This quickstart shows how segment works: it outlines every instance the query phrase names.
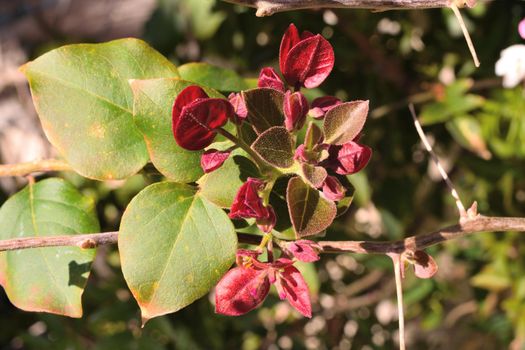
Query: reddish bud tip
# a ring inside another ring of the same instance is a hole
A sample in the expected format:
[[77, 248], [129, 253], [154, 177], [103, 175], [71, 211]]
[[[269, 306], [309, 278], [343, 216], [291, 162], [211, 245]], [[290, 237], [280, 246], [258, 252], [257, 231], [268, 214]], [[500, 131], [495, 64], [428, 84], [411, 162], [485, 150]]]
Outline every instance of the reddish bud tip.
[[328, 199], [334, 201], [339, 201], [345, 197], [346, 190], [345, 188], [336, 177], [328, 175], [324, 183], [322, 189], [324, 196]]
[[285, 94], [283, 105], [283, 110], [285, 117], [285, 126], [287, 130], [291, 132], [295, 130], [300, 130], [304, 124], [308, 110], [308, 103], [305, 97], [302, 93], [298, 92], [291, 93], [289, 90]]
[[231, 152], [227, 151], [225, 152], [219, 151], [215, 149], [209, 149], [202, 154], [201, 159], [201, 167], [205, 173], [211, 172], [219, 168], [228, 158]]
[[246, 218], [267, 219], [269, 214], [268, 209], [263, 205], [262, 200], [259, 196], [258, 192], [264, 188], [264, 181], [254, 178], [248, 178], [246, 182], [240, 187], [230, 210], [229, 217], [233, 219]]
[[341, 100], [333, 96], [324, 96], [315, 99], [311, 105], [311, 109], [309, 112], [312, 117], [316, 119], [320, 119], [324, 117], [327, 112], [334, 107], [342, 103]]
[[287, 243], [284, 248], [287, 254], [294, 256], [297, 260], [305, 262], [313, 262], [319, 260], [318, 252], [322, 249], [319, 244], [313, 241], [307, 240], [299, 240]]
[[355, 142], [351, 141], [341, 146], [330, 146], [329, 151], [330, 155], [326, 162], [328, 167], [332, 168], [337, 174], [344, 175], [353, 174], [358, 172], [364, 168], [368, 163], [372, 155], [372, 151], [369, 147]]
[[243, 96], [239, 93], [231, 93], [228, 97], [229, 101], [232, 105], [234, 110], [234, 115], [231, 121], [237, 124], [240, 124], [247, 118], [248, 112]]
[[277, 73], [272, 67], [266, 67], [261, 70], [258, 81], [258, 87], [263, 88], [270, 88], [284, 92], [285, 91], [285, 87], [283, 82]]
[[276, 215], [274, 210], [272, 206], [268, 206], [267, 209], [267, 217], [262, 219], [257, 219], [257, 225], [260, 230], [266, 233], [268, 233], [272, 231], [275, 226], [276, 222]]

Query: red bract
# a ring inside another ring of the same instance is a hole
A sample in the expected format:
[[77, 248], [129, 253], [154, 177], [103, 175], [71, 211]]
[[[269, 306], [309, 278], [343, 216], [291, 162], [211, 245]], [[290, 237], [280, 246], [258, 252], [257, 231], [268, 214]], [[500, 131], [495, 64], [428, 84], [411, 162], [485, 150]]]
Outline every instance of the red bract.
[[215, 149], [211, 149], [204, 152], [201, 157], [201, 166], [205, 173], [208, 173], [213, 171], [220, 167], [228, 158], [231, 152], [228, 151], [222, 152]]
[[314, 99], [311, 105], [311, 109], [309, 112], [312, 117], [316, 119], [322, 119], [327, 112], [334, 107], [342, 103], [341, 100], [333, 96], [325, 96]]
[[225, 274], [216, 286], [215, 303], [215, 312], [221, 314], [231, 316], [238, 316], [246, 313], [254, 309], [262, 303], [268, 294], [270, 287], [270, 283], [267, 275], [267, 271], [244, 267], [236, 267]]
[[345, 197], [346, 189], [339, 181], [336, 177], [328, 175], [322, 187], [322, 191], [325, 197], [333, 201], [339, 201]]
[[358, 172], [364, 168], [368, 163], [372, 154], [372, 150], [367, 146], [351, 141], [341, 146], [330, 146], [329, 151], [330, 155], [326, 165], [331, 168], [337, 173], [343, 175], [353, 174]]
[[297, 260], [305, 262], [313, 262], [319, 260], [318, 252], [322, 249], [319, 244], [313, 241], [307, 240], [296, 240], [298, 241], [288, 242], [284, 247], [285, 252], [290, 255], [295, 257]]
[[299, 85], [309, 88], [313, 88], [319, 86], [326, 78], [330, 73], [334, 64], [334, 54], [332, 46], [320, 35], [314, 35], [308, 32], [304, 32], [300, 37], [297, 29], [292, 23], [285, 33], [281, 42], [280, 51], [280, 68], [289, 85], [295, 86]]
[[247, 118], [248, 112], [245, 102], [241, 94], [239, 93], [231, 93], [228, 97], [229, 101], [232, 105], [235, 113], [233, 119], [232, 117], [232, 122], [237, 123], [235, 124], [240, 124]]
[[293, 260], [282, 258], [270, 263], [264, 263], [257, 260], [258, 252], [244, 251], [241, 255], [243, 264], [231, 270], [220, 280], [216, 287], [216, 313], [234, 316], [241, 315], [254, 309], [263, 301], [268, 294], [270, 284], [275, 284], [276, 288], [281, 299], [287, 299], [293, 307], [306, 317], [311, 317], [311, 305], [308, 287], [299, 270], [292, 266]]
[[290, 91], [286, 91], [284, 98], [283, 106], [283, 110], [285, 117], [285, 126], [288, 131], [292, 131], [301, 129], [304, 124], [308, 110], [308, 103], [305, 97], [302, 93], [298, 92], [291, 93]]
[[177, 97], [172, 110], [173, 132], [177, 144], [183, 148], [190, 150], [200, 150], [211, 144], [216, 135], [216, 129], [221, 127], [227, 122], [228, 118], [232, 118], [234, 113], [232, 105], [228, 101], [221, 99], [209, 98], [203, 90], [196, 86], [189, 86], [182, 91]]
[[253, 178], [248, 178], [246, 182], [241, 186], [233, 202], [229, 215], [230, 218], [234, 219], [245, 218], [268, 219], [270, 214], [269, 213], [268, 208], [263, 205], [262, 200], [259, 196], [258, 192], [264, 188], [264, 182], [261, 180]]
[[277, 73], [272, 67], [266, 67], [261, 70], [258, 81], [258, 87], [263, 88], [272, 88], [283, 92], [285, 91], [285, 87], [283, 82]]

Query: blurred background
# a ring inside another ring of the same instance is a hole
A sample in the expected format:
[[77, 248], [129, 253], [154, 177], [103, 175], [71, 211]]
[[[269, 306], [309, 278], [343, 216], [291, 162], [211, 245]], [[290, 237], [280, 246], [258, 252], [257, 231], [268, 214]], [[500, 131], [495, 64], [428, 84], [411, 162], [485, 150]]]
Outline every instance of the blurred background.
[[[414, 131], [407, 104], [413, 101], [436, 151], [442, 159], [465, 204], [478, 201], [479, 211], [486, 215], [525, 216], [525, 95], [523, 82], [512, 88], [503, 88], [501, 78], [495, 75], [495, 65], [505, 47], [525, 44], [518, 32], [518, 24], [525, 16], [525, 2], [517, 0], [485, 2], [463, 13], [481, 61], [481, 68], [475, 68], [457, 22], [449, 9], [418, 11], [313, 10], [279, 14], [266, 18], [256, 18], [254, 10], [214, 0], [0, 0], [0, 163], [16, 163], [57, 155], [44, 137], [24, 77], [17, 71], [17, 67], [49, 50], [68, 43], [105, 41], [130, 36], [142, 38], [177, 64], [193, 61], [204, 61], [238, 71], [245, 78], [255, 78], [262, 66], [277, 66], [279, 45], [282, 33], [292, 21], [301, 29], [323, 34], [334, 45], [336, 61], [332, 75], [311, 95], [330, 94], [345, 100], [370, 99], [371, 111], [362, 141], [375, 151], [367, 170], [350, 179], [358, 190], [351, 210], [328, 230], [328, 240], [392, 240], [433, 230], [458, 220], [454, 203]], [[208, 296], [177, 313], [152, 320], [141, 330], [139, 310], [122, 278], [116, 246], [100, 247], [83, 299], [84, 315], [81, 320], [14, 309], [0, 288], [0, 349], [391, 349], [396, 347], [397, 317], [392, 267], [387, 257], [346, 254], [322, 257], [322, 261], [304, 267], [313, 294], [314, 318], [301, 318], [275, 296], [267, 299], [263, 307], [242, 317], [231, 318], [215, 315]], [[411, 349], [525, 349], [525, 238], [520, 233], [485, 233], [453, 241], [428, 250], [438, 262], [439, 272], [432, 280], [416, 280], [410, 271], [404, 281], [407, 343]], [[104, 232], [118, 229], [120, 217], [128, 202], [151, 179], [139, 174], [123, 182], [94, 182], [67, 173], [63, 175], [96, 201]], [[23, 179], [0, 179], [0, 203], [23, 186]], [[512, 70], [512, 58], [504, 64]]]

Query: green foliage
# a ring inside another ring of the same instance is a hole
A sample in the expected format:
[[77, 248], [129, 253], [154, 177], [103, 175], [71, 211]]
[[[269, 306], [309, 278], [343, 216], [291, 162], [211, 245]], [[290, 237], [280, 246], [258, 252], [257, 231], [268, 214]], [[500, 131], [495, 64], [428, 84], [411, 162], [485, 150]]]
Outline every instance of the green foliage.
[[248, 112], [248, 120], [259, 134], [272, 127], [283, 125], [284, 120], [283, 107], [284, 94], [277, 90], [266, 88], [257, 88], [241, 92], [245, 101]]
[[181, 78], [198, 84], [202, 86], [212, 88], [219, 91], [239, 91], [247, 89], [247, 84], [234, 70], [222, 68], [205, 63], [188, 63], [177, 68], [181, 77]]
[[[0, 252], [0, 283], [4, 288], [11, 302], [19, 308], [28, 311], [41, 311], [74, 317], [82, 317], [81, 297], [88, 278], [95, 253], [94, 249], [82, 249], [78, 247], [51, 247], [5, 252]], [[0, 209], [0, 220], [2, 224], [1, 239], [47, 236], [71, 235], [99, 231], [99, 224], [94, 209], [93, 201], [83, 196], [70, 184], [60, 179], [49, 179], [29, 185], [6, 201]]]
[[271, 165], [281, 168], [290, 168], [294, 163], [294, 141], [284, 126], [274, 126], [261, 133], [252, 145], [252, 149], [264, 160]]
[[122, 39], [102, 44], [82, 44], [65, 46], [49, 52], [24, 66], [24, 71], [30, 84], [34, 103], [47, 136], [52, 143], [78, 173], [87, 177], [100, 180], [125, 178], [137, 172], [146, 164], [148, 157], [144, 141], [133, 122], [133, 95], [128, 83], [128, 79], [142, 79], [178, 77], [176, 67], [141, 40], [133, 39]]
[[123, 273], [127, 283], [141, 309], [143, 323], [154, 317], [176, 311], [188, 305], [208, 292], [233, 263], [237, 246], [237, 239], [232, 223], [221, 209], [204, 198], [193, 187], [169, 182], [162, 182], [147, 187], [136, 196], [128, 206], [123, 216], [119, 232], [119, 250]]

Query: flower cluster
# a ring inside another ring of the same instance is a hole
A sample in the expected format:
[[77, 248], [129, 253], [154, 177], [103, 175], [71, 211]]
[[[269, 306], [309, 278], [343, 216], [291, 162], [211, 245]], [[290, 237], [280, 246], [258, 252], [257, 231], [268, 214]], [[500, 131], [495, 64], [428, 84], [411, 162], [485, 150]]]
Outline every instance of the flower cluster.
[[[277, 226], [281, 230], [292, 229], [296, 240], [278, 242], [282, 254], [276, 261], [270, 253], [268, 261], [263, 262], [259, 260], [264, 244], [256, 250], [238, 250], [237, 267], [231, 269], [216, 286], [216, 312], [228, 315], [241, 315], [257, 307], [266, 297], [272, 284], [276, 287], [280, 298], [285, 299], [304, 316], [311, 317], [311, 308], [308, 288], [300, 272], [293, 265], [295, 261], [313, 262], [319, 259], [320, 245], [304, 238], [324, 232], [336, 217], [344, 212], [351, 201], [351, 187], [346, 177], [363, 169], [371, 158], [372, 150], [360, 142], [362, 131], [368, 112], [368, 101], [344, 102], [333, 96], [320, 96], [310, 103], [300, 89], [317, 87], [331, 74], [335, 58], [332, 46], [321, 35], [299, 30], [291, 23], [282, 38], [279, 55], [279, 72], [269, 66], [260, 71], [257, 88], [229, 94], [228, 99], [210, 98], [203, 89], [197, 86], [189, 86], [179, 93], [173, 105], [173, 134], [178, 145], [184, 149], [201, 152], [201, 167], [206, 174], [217, 170], [229, 157], [233, 148], [242, 148], [244, 155], [254, 162], [260, 173], [246, 179], [231, 202], [229, 217], [235, 220], [245, 220], [249, 226], [255, 224], [265, 235], [263, 241], [272, 240]], [[233, 145], [225, 151], [213, 145], [217, 133], [232, 141]], [[276, 198], [285, 199], [288, 210], [276, 212]], [[281, 190], [273, 188], [279, 178], [287, 179], [287, 187]], [[246, 134], [239, 131], [251, 125], [255, 138], [246, 138]], [[232, 134], [223, 128], [228, 121], [234, 124], [237, 134]], [[298, 133], [306, 127], [304, 139]]]

